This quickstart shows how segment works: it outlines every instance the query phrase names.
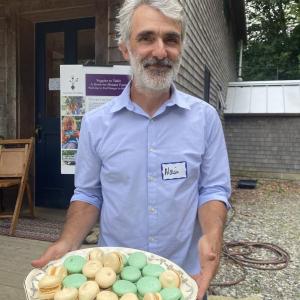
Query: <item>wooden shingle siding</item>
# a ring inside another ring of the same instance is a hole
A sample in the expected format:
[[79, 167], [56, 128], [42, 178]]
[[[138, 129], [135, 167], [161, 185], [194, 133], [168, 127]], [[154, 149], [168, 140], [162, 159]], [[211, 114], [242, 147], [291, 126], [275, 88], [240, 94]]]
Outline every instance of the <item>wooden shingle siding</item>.
[[[222, 94], [224, 99], [227, 91], [227, 82], [236, 79], [235, 62], [235, 43], [232, 35], [226, 22], [223, 11], [223, 0], [190, 0], [188, 1], [180, 0], [188, 17], [188, 24], [186, 40], [186, 48], [183, 55], [182, 64], [178, 77], [176, 81], [178, 88], [195, 96], [203, 98], [204, 92], [204, 70], [205, 64], [211, 73], [210, 94], [210, 102], [213, 106], [218, 107], [219, 98], [218, 100], [219, 86], [222, 90]], [[115, 40], [115, 35], [114, 30], [116, 21], [115, 17], [121, 1], [119, 0], [114, 0], [111, 4], [109, 19], [110, 26], [109, 39], [109, 64], [125, 63], [118, 51], [118, 46]]]
[[258, 177], [271, 177], [289, 179], [300, 179], [300, 127], [299, 116], [286, 116], [282, 115], [276, 116], [231, 116], [227, 115], [225, 118], [225, 136], [228, 149], [230, 165], [232, 174], [241, 176], [252, 175]]
[[4, 5], [0, 5], [0, 136], [4, 136], [5, 138], [7, 131], [7, 113], [6, 109], [7, 105], [7, 100], [6, 96], [7, 92], [6, 83], [7, 70], [6, 57], [7, 49], [5, 45], [6, 45], [7, 39], [7, 28], [5, 18], [5, 9]]

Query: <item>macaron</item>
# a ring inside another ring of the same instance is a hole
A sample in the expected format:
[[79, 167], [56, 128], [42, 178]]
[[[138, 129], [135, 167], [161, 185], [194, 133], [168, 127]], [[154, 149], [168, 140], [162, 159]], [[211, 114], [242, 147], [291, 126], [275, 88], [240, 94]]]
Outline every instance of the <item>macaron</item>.
[[61, 282], [59, 277], [50, 275], [46, 275], [42, 277], [38, 284], [38, 295], [39, 299], [53, 299], [56, 292], [60, 290], [61, 288]]
[[122, 296], [125, 294], [129, 293], [133, 293], [136, 294], [137, 290], [137, 288], [135, 284], [129, 281], [125, 280], [118, 280], [113, 284], [112, 288], [113, 292], [114, 292], [119, 296], [121, 297]]
[[132, 252], [128, 257], [128, 265], [138, 267], [136, 268], [142, 269], [147, 263], [147, 259], [146, 255], [142, 252]]
[[124, 265], [123, 256], [121, 253], [115, 252], [109, 252], [105, 254], [104, 255], [102, 259], [104, 268], [105, 267], [109, 267], [113, 269], [117, 274], [120, 273], [123, 268]]
[[60, 278], [60, 281], [64, 281], [62, 280], [68, 275], [67, 273], [67, 269], [63, 266], [54, 266], [52, 265], [48, 267], [46, 273], [49, 275], [56, 276]]
[[76, 288], [63, 288], [63, 289], [56, 292], [54, 296], [54, 300], [77, 300], [78, 298], [78, 289]]
[[180, 290], [180, 289], [173, 287], [169, 288], [165, 288], [160, 291], [161, 297], [162, 295], [163, 300], [180, 300], [182, 297], [183, 296], [181, 291]]
[[68, 287], [80, 288], [81, 285], [87, 281], [87, 278], [82, 274], [71, 274], [64, 278], [63, 282], [63, 286], [70, 288]]
[[114, 293], [111, 291], [101, 291], [101, 292], [97, 294], [97, 296], [96, 300], [118, 300], [118, 296]]
[[120, 299], [121, 300], [139, 300], [138, 296], [136, 294], [132, 293], [126, 293], [128, 294], [124, 294]]
[[103, 267], [96, 272], [95, 276], [95, 280], [98, 284], [100, 288], [105, 289], [111, 287], [115, 282], [117, 278], [117, 276], [115, 272], [112, 268], [108, 267]]
[[81, 273], [83, 267], [86, 262], [86, 260], [84, 257], [77, 255], [72, 255], [68, 257], [67, 257], [64, 262], [63, 265], [67, 270], [69, 274], [77, 273]]
[[125, 280], [131, 281], [132, 282], [136, 282], [141, 276], [142, 275], [140, 269], [136, 267], [132, 266], [127, 266], [125, 267], [124, 267], [121, 273], [121, 278]]
[[150, 276], [159, 277], [161, 273], [165, 271], [165, 269], [161, 266], [158, 264], [147, 264], [142, 270], [142, 275], [145, 276]]
[[87, 281], [81, 285], [79, 289], [78, 296], [79, 294], [79, 300], [94, 300], [100, 291], [98, 284], [94, 281]]
[[99, 260], [90, 260], [86, 262], [82, 269], [82, 273], [89, 279], [94, 279], [95, 277], [96, 272], [101, 269], [103, 265], [102, 264]]
[[146, 276], [139, 279], [136, 284], [139, 295], [143, 296], [142, 297], [147, 293], [155, 293], [160, 291], [161, 289], [161, 284], [158, 278], [150, 276]]
[[143, 300], [163, 300], [163, 299], [160, 293], [146, 293], [143, 298]]
[[174, 287], [179, 288], [181, 284], [181, 278], [180, 274], [176, 271], [172, 270], [167, 270], [163, 272], [160, 275], [159, 279], [163, 288], [167, 288]]
[[101, 262], [102, 262], [102, 258], [104, 254], [104, 253], [101, 249], [97, 248], [96, 248], [92, 250], [91, 250], [88, 255], [88, 259], [91, 260], [97, 260]]

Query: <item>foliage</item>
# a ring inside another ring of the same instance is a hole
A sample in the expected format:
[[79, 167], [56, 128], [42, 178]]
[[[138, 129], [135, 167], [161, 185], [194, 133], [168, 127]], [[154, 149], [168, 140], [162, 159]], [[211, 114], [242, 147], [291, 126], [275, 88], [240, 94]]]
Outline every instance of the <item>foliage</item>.
[[248, 37], [247, 46], [244, 53], [244, 59], [243, 80], [279, 80], [300, 79], [300, 0], [246, 0], [246, 10], [248, 27], [247, 32]]

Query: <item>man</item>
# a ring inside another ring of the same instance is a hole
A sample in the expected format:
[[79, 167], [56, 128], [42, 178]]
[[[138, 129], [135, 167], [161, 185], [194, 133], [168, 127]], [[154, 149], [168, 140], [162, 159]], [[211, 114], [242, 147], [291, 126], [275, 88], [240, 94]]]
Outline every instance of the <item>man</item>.
[[185, 26], [182, 8], [176, 0], [126, 0], [119, 13], [119, 47], [125, 59], [131, 62], [133, 73], [133, 79], [120, 96], [115, 98], [107, 104], [87, 114], [82, 123], [76, 167], [75, 184], [76, 188], [67, 215], [67, 220], [60, 239], [46, 250], [40, 258], [32, 262], [33, 266], [40, 267], [46, 264], [49, 260], [59, 258], [67, 252], [79, 248], [81, 243], [100, 215], [100, 236], [99, 245], [104, 246], [119, 246], [135, 248], [153, 252], [172, 260], [194, 276], [199, 288], [198, 299], [202, 299], [218, 267], [221, 250], [223, 230], [230, 192], [230, 179], [227, 155], [221, 123], [215, 110], [208, 104], [198, 99], [178, 91], [172, 83], [179, 69], [184, 44]]

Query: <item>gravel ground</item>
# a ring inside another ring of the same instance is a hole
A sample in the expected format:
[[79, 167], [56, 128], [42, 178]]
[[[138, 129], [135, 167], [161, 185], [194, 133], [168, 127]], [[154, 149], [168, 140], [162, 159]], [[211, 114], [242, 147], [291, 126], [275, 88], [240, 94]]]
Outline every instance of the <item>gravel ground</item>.
[[[231, 200], [234, 208], [234, 214], [231, 210], [228, 220], [228, 225], [225, 230], [224, 236], [225, 242], [238, 241], [265, 242], [275, 244], [288, 252], [290, 256], [290, 261], [287, 267], [281, 270], [275, 270], [269, 271], [250, 268], [246, 268], [246, 279], [238, 284], [227, 287], [211, 287], [211, 294], [226, 296], [230, 296], [236, 298], [243, 298], [253, 295], [263, 300], [300, 300], [300, 181], [268, 180], [259, 180], [255, 189], [240, 189], [236, 188], [238, 178], [233, 178], [233, 191]], [[216, 283], [229, 281], [241, 277], [242, 270], [228, 261], [222, 258], [221, 267], [214, 281]], [[273, 254], [267, 251], [260, 250], [252, 256], [256, 258], [264, 259], [275, 258]]]

